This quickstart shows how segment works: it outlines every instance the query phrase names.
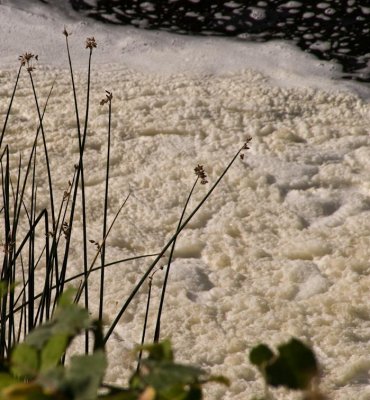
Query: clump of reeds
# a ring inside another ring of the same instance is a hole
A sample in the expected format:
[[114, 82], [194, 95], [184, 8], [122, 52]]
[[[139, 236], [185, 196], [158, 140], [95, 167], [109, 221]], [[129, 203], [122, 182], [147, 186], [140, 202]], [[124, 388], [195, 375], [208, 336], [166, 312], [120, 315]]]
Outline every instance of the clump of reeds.
[[[106, 327], [103, 342], [107, 342], [125, 311], [146, 281], [149, 285], [144, 326], [141, 341], [145, 340], [148, 319], [150, 311], [151, 285], [155, 272], [159, 269], [165, 269], [154, 333], [154, 343], [159, 341], [165, 296], [176, 242], [180, 234], [217, 187], [237, 158], [248, 148], [250, 137], [236, 153], [217, 180], [213, 183], [199, 203], [189, 211], [192, 195], [198, 183], [205, 185], [209, 181], [202, 165], [197, 165], [194, 170], [196, 177], [183, 206], [177, 226], [170, 240], [155, 254], [133, 255], [127, 258], [106, 263], [106, 244], [113, 226], [131, 194], [127, 193], [109, 225], [108, 220], [109, 183], [113, 95], [109, 90], [100, 104], [107, 107], [107, 135], [105, 189], [102, 195], [104, 204], [102, 213], [103, 225], [100, 240], [89, 240], [95, 247], [95, 255], [92, 260], [88, 261], [88, 247], [84, 159], [89, 121], [92, 57], [98, 43], [93, 37], [86, 39], [86, 48], [89, 52], [83, 127], [80, 121], [80, 106], [78, 102], [72, 62], [69, 46], [69, 32], [64, 29], [66, 47], [76, 123], [76, 128], [79, 151], [73, 174], [70, 178], [59, 205], [56, 203], [48, 149], [47, 133], [44, 127], [43, 121], [53, 89], [52, 85], [45, 103], [41, 108], [34, 76], [38, 57], [28, 51], [19, 57], [20, 64], [5, 118], [0, 139], [1, 192], [2, 196], [1, 216], [3, 236], [2, 250], [3, 260], [1, 269], [0, 300], [0, 361], [6, 361], [9, 357], [12, 347], [36, 327], [52, 317], [57, 301], [66, 289], [66, 283], [78, 282], [78, 289], [75, 298], [75, 302], [82, 300], [85, 308], [89, 309], [91, 301], [99, 305], [99, 321], [103, 320], [105, 292], [110, 289], [105, 286], [105, 268], [110, 266], [140, 258], [155, 257], [144, 274], [139, 278], [127, 299], [122, 299], [122, 304], [110, 326]], [[16, 178], [12, 177], [9, 145], [3, 145], [10, 119], [12, 106], [17, 90], [21, 73], [25, 68], [33, 94], [34, 106], [38, 119], [38, 123], [33, 143], [27, 161], [19, 158]], [[79, 203], [82, 211], [82, 243], [83, 263], [81, 272], [71, 277], [67, 274], [70, 258], [70, 253], [75, 225], [75, 213]], [[48, 205], [38, 212], [38, 205], [36, 177], [45, 167], [48, 180]], [[100, 270], [100, 287], [98, 299], [90, 299], [89, 290], [89, 276]], [[45, 266], [42, 287], [36, 284], [37, 267], [43, 262]], [[90, 350], [89, 336], [86, 331], [84, 349], [87, 354]], [[164, 255], [168, 255], [167, 265], [162, 266], [157, 265]], [[39, 162], [39, 153], [44, 153], [45, 165]], [[42, 241], [42, 251], [37, 251], [40, 241]], [[31, 194], [28, 199], [25, 194], [28, 190]], [[27, 227], [25, 234], [20, 233]], [[42, 146], [38, 146], [41, 138]], [[100, 259], [100, 265], [95, 265]]]

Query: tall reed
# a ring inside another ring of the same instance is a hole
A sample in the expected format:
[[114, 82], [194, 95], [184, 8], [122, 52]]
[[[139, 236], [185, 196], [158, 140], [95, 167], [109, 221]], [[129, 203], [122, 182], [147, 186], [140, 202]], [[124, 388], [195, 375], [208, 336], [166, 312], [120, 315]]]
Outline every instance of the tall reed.
[[[109, 223], [110, 166], [112, 133], [112, 93], [107, 91], [101, 105], [108, 104], [107, 141], [102, 217], [102, 236], [100, 241], [89, 240], [97, 247], [95, 253], [89, 261], [87, 242], [88, 222], [87, 218], [86, 175], [84, 160], [90, 114], [92, 63], [92, 53], [98, 45], [93, 37], [86, 39], [86, 47], [89, 51], [87, 74], [85, 114], [83, 128], [81, 123], [75, 78], [69, 44], [69, 32], [64, 29], [66, 47], [78, 145], [78, 157], [73, 173], [58, 205], [56, 201], [58, 190], [53, 186], [52, 167], [44, 121], [54, 86], [54, 81], [42, 108], [35, 82], [35, 67], [38, 57], [28, 52], [19, 57], [20, 64], [7, 110], [0, 138], [0, 163], [2, 204], [0, 213], [3, 235], [3, 259], [0, 278], [0, 362], [8, 359], [12, 348], [36, 327], [52, 317], [57, 302], [69, 283], [79, 284], [74, 302], [83, 301], [85, 308], [89, 310], [91, 303], [97, 304], [100, 324], [103, 320], [105, 295], [109, 290], [105, 284], [105, 268], [138, 259], [154, 258], [122, 304], [111, 324], [106, 327], [103, 343], [108, 341], [124, 313], [145, 282], [149, 284], [141, 342], [145, 340], [151, 311], [152, 285], [153, 277], [158, 270], [165, 269], [159, 300], [159, 305], [155, 318], [154, 343], [160, 340], [161, 322], [177, 238], [218, 186], [239, 155], [248, 148], [249, 138], [237, 152], [198, 204], [189, 212], [194, 191], [198, 183], [204, 184], [208, 181], [202, 165], [195, 167], [196, 178], [185, 200], [177, 226], [170, 240], [155, 254], [134, 255], [116, 261], [106, 262], [109, 236], [116, 222], [130, 197], [129, 191]], [[19, 157], [14, 179], [9, 146], [6, 142], [8, 128], [12, 118], [12, 108], [16, 97], [21, 74], [24, 68], [27, 72], [34, 103], [33, 108], [37, 117], [37, 125], [32, 145], [26, 163]], [[81, 239], [83, 264], [81, 271], [72, 275], [69, 268], [77, 208], [80, 204], [82, 218]], [[39, 210], [38, 191], [38, 174], [47, 174], [47, 206]], [[100, 271], [99, 299], [90, 299], [89, 280], [91, 274]], [[90, 350], [89, 337], [87, 331], [84, 337], [84, 349], [87, 354]], [[157, 265], [164, 255], [168, 255], [168, 262], [165, 268]], [[35, 282], [42, 277], [42, 285]], [[38, 268], [42, 263], [46, 268]], [[99, 259], [101, 265], [95, 266]]]

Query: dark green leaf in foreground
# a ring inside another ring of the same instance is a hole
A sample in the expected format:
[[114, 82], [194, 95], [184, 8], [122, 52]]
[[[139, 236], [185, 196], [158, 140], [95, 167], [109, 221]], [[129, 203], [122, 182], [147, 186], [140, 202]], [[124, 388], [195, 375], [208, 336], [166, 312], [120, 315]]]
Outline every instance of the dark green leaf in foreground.
[[72, 397], [75, 400], [90, 400], [94, 399], [104, 376], [107, 364], [105, 355], [102, 350], [97, 350], [94, 354], [90, 355], [72, 357], [71, 364], [66, 373], [66, 384], [73, 394]]
[[255, 365], [260, 369], [266, 366], [268, 362], [269, 362], [274, 358], [274, 354], [270, 349], [269, 347], [264, 344], [259, 344], [251, 350], [249, 356], [250, 362], [254, 365]]
[[41, 367], [40, 369], [42, 373], [54, 367], [59, 363], [61, 358], [65, 352], [68, 345], [69, 340], [69, 336], [65, 334], [56, 334], [52, 336], [43, 348], [41, 354]]
[[12, 374], [18, 377], [26, 378], [28, 379], [33, 378], [37, 375], [39, 367], [38, 353], [36, 349], [24, 343], [20, 343], [13, 351], [11, 357], [11, 368]]
[[182, 385], [187, 385], [195, 383], [204, 373], [201, 369], [195, 367], [182, 365], [166, 361], [158, 362], [151, 362], [148, 360], [144, 360], [143, 363], [150, 371], [150, 373], [141, 377], [142, 381], [147, 385], [152, 386], [159, 391], [177, 384]]
[[[77, 304], [69, 303], [69, 295], [65, 298], [63, 294], [52, 320], [49, 321], [38, 327], [27, 336], [25, 343], [41, 351], [51, 341], [49, 350], [60, 352], [63, 346], [66, 348], [72, 338], [82, 330], [90, 327], [90, 322], [88, 312], [87, 310], [80, 307]], [[66, 335], [68, 341], [64, 337], [59, 345], [56, 343], [56, 339], [52, 339], [55, 335], [61, 338]]]
[[139, 349], [141, 348], [149, 353], [148, 355], [148, 359], [150, 360], [163, 361], [173, 361], [174, 357], [170, 341], [168, 340], [164, 340], [164, 341], [160, 343], [156, 343], [139, 347]]
[[317, 376], [318, 372], [318, 368], [315, 356], [311, 349], [300, 341], [293, 338], [289, 342], [278, 347], [279, 355], [276, 360], [268, 365], [265, 370], [267, 383], [273, 386], [285, 386], [291, 389], [297, 389], [304, 390], [308, 388], [313, 377]]

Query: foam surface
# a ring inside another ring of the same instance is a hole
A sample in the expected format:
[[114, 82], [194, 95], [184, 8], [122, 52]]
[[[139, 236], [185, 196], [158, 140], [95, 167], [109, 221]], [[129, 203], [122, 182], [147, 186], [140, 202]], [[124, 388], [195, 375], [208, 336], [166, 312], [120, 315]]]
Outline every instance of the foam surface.
[[[107, 64], [99, 52], [109, 54], [110, 38], [96, 34], [99, 48], [94, 52], [90, 120], [85, 161], [90, 239], [99, 240], [101, 234], [107, 126], [107, 109], [98, 104], [108, 90], [113, 90], [113, 145], [109, 213], [111, 218], [130, 189], [132, 195], [108, 241], [107, 261], [159, 250], [175, 230], [184, 202], [194, 180], [193, 168], [203, 163], [211, 185], [249, 134], [253, 137], [251, 149], [235, 164], [207, 203], [179, 238], [172, 268], [162, 324], [163, 337], [172, 337], [178, 360], [197, 364], [215, 374], [225, 374], [232, 380], [231, 388], [209, 385], [205, 399], [244, 399], [263, 392], [262, 380], [248, 361], [248, 349], [262, 341], [272, 345], [296, 336], [312, 344], [323, 367], [323, 386], [332, 397], [341, 400], [367, 395], [369, 382], [370, 324], [368, 297], [370, 281], [370, 202], [369, 197], [370, 107], [354, 94], [338, 91], [329, 78], [321, 78], [331, 92], [309, 87], [316, 72], [306, 80], [301, 76], [301, 87], [292, 88], [297, 81], [277, 62], [274, 69], [282, 84], [278, 86], [264, 75], [238, 63], [240, 54], [219, 64], [204, 60], [222, 43], [227, 59], [234, 44], [217, 39], [180, 39], [169, 35], [144, 32], [137, 37], [157, 37], [159, 48], [151, 42], [147, 53], [117, 54], [114, 40], [111, 54], [115, 64]], [[73, 173], [78, 154], [72, 94], [64, 55], [57, 60], [49, 55], [34, 75], [42, 105], [54, 78], [57, 82], [45, 119], [45, 127], [57, 196], [61, 197]], [[145, 307], [146, 291], [145, 287], [123, 318], [116, 332], [108, 343], [110, 365], [107, 380], [117, 383], [123, 383], [131, 365], [129, 352], [140, 339]], [[5, 140], [11, 147], [16, 165], [18, 151], [27, 159], [37, 122], [30, 85], [24, 73], [16, 97]], [[110, 323], [149, 263], [141, 261], [110, 268], [107, 273], [106, 323]], [[6, 67], [10, 57], [18, 57], [20, 42], [8, 42], [0, 77], [0, 110], [4, 116], [16, 72]], [[177, 74], [171, 59], [159, 69], [163, 55], [198, 54], [205, 51], [204, 59], [194, 59], [195, 71], [185, 61]], [[78, 97], [84, 103], [86, 75], [82, 68], [87, 56], [82, 48], [76, 53]], [[76, 234], [70, 274], [81, 268], [81, 242]], [[153, 282], [153, 310], [158, 300], [162, 271], [158, 271]], [[48, 37], [40, 42], [31, 40], [28, 50], [34, 45], [42, 61], [42, 51], [50, 48]], [[284, 44], [280, 46], [281, 60], [300, 58], [298, 54]], [[0, 9], [18, 20], [25, 13], [4, 3]], [[40, 170], [39, 208], [48, 195]], [[58, 32], [58, 47], [51, 32], [52, 51], [62, 54], [63, 38]], [[198, 186], [190, 206], [194, 206], [208, 188]], [[91, 298], [98, 297], [97, 279], [92, 277]], [[170, 39], [185, 44], [180, 48], [165, 47]], [[260, 50], [272, 64], [273, 55], [263, 45]], [[76, 47], [84, 28], [70, 37]], [[316, 61], [310, 60], [306, 70], [316, 71]], [[102, 32], [106, 27], [91, 25], [88, 30]], [[133, 36], [121, 40], [133, 43], [135, 30], [128, 30]], [[253, 61], [263, 73], [265, 66]], [[39, 11], [28, 14], [37, 20]], [[283, 398], [283, 392], [277, 392], [277, 398]]]

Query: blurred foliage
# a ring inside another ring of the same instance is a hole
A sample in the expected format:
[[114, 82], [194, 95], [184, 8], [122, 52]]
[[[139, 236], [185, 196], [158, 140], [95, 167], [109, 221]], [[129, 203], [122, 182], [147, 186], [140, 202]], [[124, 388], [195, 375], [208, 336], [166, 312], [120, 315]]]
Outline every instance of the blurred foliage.
[[[141, 360], [141, 367], [132, 375], [128, 388], [106, 387], [102, 383], [107, 366], [107, 362], [103, 344], [101, 327], [99, 323], [91, 321], [86, 310], [73, 303], [73, 291], [67, 291], [61, 298], [56, 311], [52, 319], [33, 330], [25, 339], [23, 343], [17, 345], [12, 351], [9, 365], [4, 362], [0, 367], [0, 400], [92, 400], [96, 399], [117, 400], [202, 400], [202, 385], [208, 382], [229, 383], [224, 377], [212, 376], [207, 376], [204, 371], [196, 367], [179, 364], [175, 362], [171, 345], [169, 341], [156, 344], [143, 346], [142, 350], [147, 353], [147, 358]], [[86, 329], [92, 332], [94, 336], [94, 350], [92, 354], [73, 356], [65, 366], [63, 360], [68, 347], [73, 339]], [[105, 387], [105, 393], [100, 391]]]
[[266, 386], [266, 393], [268, 393], [267, 386], [276, 387], [282, 386], [288, 389], [303, 391], [303, 400], [324, 400], [325, 396], [320, 391], [318, 387], [319, 379], [319, 367], [314, 352], [305, 344], [296, 338], [292, 338], [289, 342], [282, 344], [277, 347], [278, 352], [276, 355], [266, 344], [260, 344], [251, 349], [249, 356], [250, 362], [258, 368], [264, 378]]

